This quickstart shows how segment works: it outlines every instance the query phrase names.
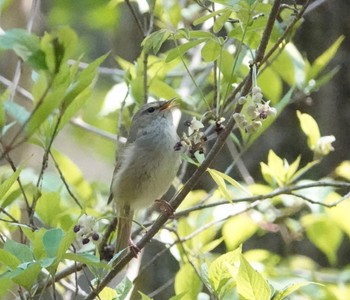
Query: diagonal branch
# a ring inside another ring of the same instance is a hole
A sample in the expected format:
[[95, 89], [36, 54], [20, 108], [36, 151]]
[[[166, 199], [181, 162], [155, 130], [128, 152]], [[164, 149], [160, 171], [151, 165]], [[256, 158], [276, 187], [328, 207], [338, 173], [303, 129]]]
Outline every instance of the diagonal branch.
[[[170, 205], [176, 210], [187, 195], [193, 188], [221, 150], [235, 125], [235, 121], [232, 115], [227, 123], [226, 128], [220, 132], [217, 139], [212, 148], [203, 162], [194, 172], [185, 184], [182, 190], [179, 191], [175, 197], [171, 200]], [[132, 253], [128, 252], [118, 263], [102, 280], [89, 295], [84, 299], [89, 300], [94, 299], [99, 293], [128, 263], [133, 257]], [[281, 0], [276, 0], [273, 5], [268, 20], [268, 22], [263, 34], [263, 38], [259, 47], [257, 55], [257, 62], [263, 58], [272, 30], [275, 19], [276, 20], [280, 5], [281, 5]], [[136, 245], [140, 249], [142, 249], [160, 229], [166, 222], [169, 218], [169, 216], [166, 212], [162, 212], [151, 228], [149, 230]], [[246, 80], [242, 90], [243, 95], [247, 94], [251, 87], [251, 74], [248, 75], [250, 79]], [[242, 107], [238, 106], [238, 110], [242, 110]]]

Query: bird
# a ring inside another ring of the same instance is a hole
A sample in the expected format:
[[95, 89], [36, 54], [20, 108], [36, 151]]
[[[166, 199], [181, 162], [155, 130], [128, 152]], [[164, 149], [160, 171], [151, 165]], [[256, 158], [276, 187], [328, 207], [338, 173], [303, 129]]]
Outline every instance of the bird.
[[139, 250], [131, 241], [131, 231], [133, 218], [135, 210], [145, 209], [151, 206], [155, 200], [159, 200], [167, 191], [171, 185], [178, 171], [181, 161], [180, 153], [175, 146], [179, 140], [173, 120], [172, 111], [174, 107], [174, 99], [167, 101], [158, 101], [145, 104], [137, 111], [132, 120], [127, 141], [117, 161], [114, 171], [111, 186], [109, 201], [114, 201], [117, 218], [117, 235], [114, 254], [129, 248], [136, 257]]

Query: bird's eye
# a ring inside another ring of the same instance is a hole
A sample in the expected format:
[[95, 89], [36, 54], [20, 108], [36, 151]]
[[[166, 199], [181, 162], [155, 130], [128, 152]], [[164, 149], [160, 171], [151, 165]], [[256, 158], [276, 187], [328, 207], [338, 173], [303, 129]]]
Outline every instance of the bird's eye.
[[155, 109], [154, 107], [150, 107], [146, 110], [150, 113], [152, 113], [156, 110]]

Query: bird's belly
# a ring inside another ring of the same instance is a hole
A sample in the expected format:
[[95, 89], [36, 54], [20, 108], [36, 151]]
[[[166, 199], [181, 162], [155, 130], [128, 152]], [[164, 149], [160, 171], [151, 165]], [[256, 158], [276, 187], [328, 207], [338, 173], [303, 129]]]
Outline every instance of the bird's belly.
[[155, 200], [160, 198], [169, 188], [177, 172], [180, 161], [180, 157], [178, 153], [173, 150], [165, 149], [160, 149], [151, 151], [147, 150], [139, 151], [137, 156], [132, 159], [129, 163], [129, 167], [120, 172], [120, 176], [115, 182], [113, 190], [114, 196], [118, 203], [119, 204], [126, 203], [130, 204], [131, 208], [136, 209], [143, 207], [149, 207]]

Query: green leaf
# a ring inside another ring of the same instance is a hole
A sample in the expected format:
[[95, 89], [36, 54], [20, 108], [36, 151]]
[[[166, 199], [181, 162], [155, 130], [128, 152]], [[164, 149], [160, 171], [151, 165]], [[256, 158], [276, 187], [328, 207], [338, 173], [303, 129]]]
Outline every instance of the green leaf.
[[176, 97], [177, 97], [178, 99], [179, 95], [175, 89], [165, 82], [164, 81], [157, 78], [154, 78], [150, 81], [149, 92], [160, 98], [166, 99], [170, 99]]
[[281, 77], [271, 68], [266, 68], [263, 73], [259, 73], [258, 80], [258, 86], [260, 87], [267, 99], [271, 100], [271, 101], [274, 105], [278, 103], [280, 100], [282, 94], [283, 88]]
[[201, 291], [202, 285], [200, 280], [192, 265], [188, 264], [184, 264], [186, 265], [181, 266], [180, 270], [177, 273], [175, 277], [175, 281], [174, 286], [176, 295], [182, 294], [185, 293], [185, 295], [180, 299], [188, 300], [197, 299], [197, 297], [200, 291]]
[[34, 259], [32, 252], [29, 247], [25, 245], [9, 239], [5, 242], [3, 249], [11, 253], [20, 260], [21, 264], [22, 263], [32, 262]]
[[[224, 225], [222, 229], [222, 233], [227, 249], [230, 250], [236, 249], [239, 245], [243, 243], [257, 232], [258, 228], [257, 224], [246, 214], [241, 214], [228, 220]], [[238, 227], [241, 230], [237, 230]]]
[[20, 105], [13, 101], [6, 101], [3, 103], [3, 107], [6, 113], [7, 113], [13, 118], [20, 124], [24, 124], [25, 122], [28, 118], [30, 114], [24, 107]]
[[228, 9], [220, 9], [205, 15], [198, 18], [193, 21], [193, 25], [197, 26], [198, 25], [202, 23], [203, 23], [211, 18], [212, 18], [220, 14], [225, 12]]
[[127, 296], [130, 291], [133, 287], [133, 284], [128, 277], [125, 276], [123, 280], [119, 283], [116, 289], [117, 295], [118, 295], [118, 299], [123, 300], [121, 299], [126, 299]]
[[312, 168], [320, 162], [317, 160], [314, 161], [310, 162], [305, 165], [305, 166], [300, 169], [294, 174], [292, 178], [290, 178], [290, 183], [293, 182], [294, 182], [301, 177], [301, 176]]
[[89, 253], [66, 253], [63, 255], [63, 259], [66, 259], [82, 263], [88, 266], [94, 267], [97, 268], [102, 268], [111, 269], [111, 266], [104, 262], [101, 262], [99, 258], [96, 256]]
[[282, 52], [271, 65], [272, 69], [280, 75], [281, 77], [288, 85], [301, 87], [305, 85], [305, 63], [302, 56], [296, 47], [292, 44], [288, 43]]
[[36, 36], [23, 29], [12, 29], [5, 32], [4, 34], [0, 35], [0, 49], [12, 50], [25, 61], [26, 61], [36, 52], [40, 49], [39, 38]]
[[308, 114], [297, 111], [297, 116], [299, 120], [302, 131], [304, 132], [307, 137], [308, 145], [311, 150], [314, 150], [320, 137], [320, 133], [318, 125], [314, 118]]
[[301, 220], [301, 222], [306, 229], [306, 233], [311, 242], [326, 255], [329, 261], [333, 265], [335, 265], [337, 260], [337, 251], [341, 243], [343, 238], [343, 234], [341, 230], [334, 221], [330, 219], [325, 216], [315, 215], [305, 215]]
[[178, 57], [182, 56], [190, 49], [206, 41], [208, 39], [206, 38], [200, 38], [200, 39], [188, 42], [180, 45], [173, 49], [169, 51], [166, 57], [165, 62], [168, 63], [177, 58]]
[[[9, 294], [13, 292], [13, 285], [14, 285], [10, 278], [5, 278], [0, 276], [0, 298], [2, 299], [6, 299], [6, 298]], [[1, 8], [0, 10], [1, 12]]]
[[342, 162], [336, 167], [335, 172], [336, 175], [345, 179], [349, 181], [350, 181], [350, 160], [345, 160]]
[[48, 256], [52, 258], [57, 256], [56, 255], [63, 236], [64, 234], [62, 230], [58, 228], [54, 229], [51, 229], [45, 232], [43, 236], [43, 243], [46, 253], [47, 251]]
[[207, 170], [212, 178], [218, 186], [219, 190], [224, 198], [228, 200], [232, 200], [233, 197], [228, 190], [226, 185], [225, 181], [222, 176], [220, 176], [219, 172], [215, 170], [208, 168]]
[[108, 300], [113, 299], [122, 300], [124, 299], [119, 298], [117, 292], [113, 289], [109, 287], [104, 287], [103, 289], [98, 295], [97, 299], [102, 300]]
[[[108, 53], [98, 58], [91, 63], [79, 74], [77, 79], [74, 83], [70, 85], [68, 91], [65, 96], [63, 102], [63, 108], [64, 110], [83, 92], [89, 87], [92, 87], [95, 78], [98, 73], [98, 68], [101, 64], [106, 58], [110, 54]], [[74, 110], [70, 117], [78, 110]]]
[[37, 263], [32, 263], [27, 265], [25, 269], [19, 269], [19, 268], [11, 274], [11, 279], [16, 283], [22, 286], [28, 290], [29, 291], [37, 280], [37, 278], [41, 270], [41, 266], [40, 263], [36, 262]]
[[310, 94], [315, 91], [318, 91], [320, 87], [326, 85], [329, 81], [333, 79], [333, 78], [338, 72], [341, 68], [340, 66], [337, 66], [332, 69], [332, 70], [328, 72], [324, 75], [320, 76], [315, 80], [310, 80], [304, 90], [306, 94]]
[[212, 290], [218, 295], [224, 295], [228, 291], [232, 289], [235, 285], [235, 279], [232, 275], [231, 270], [229, 270], [228, 265], [238, 267], [239, 259], [241, 251], [241, 247], [233, 251], [228, 252], [220, 256], [212, 262], [209, 266], [208, 274], [209, 280], [211, 284]]
[[270, 150], [268, 154], [268, 159], [267, 164], [266, 164], [262, 162], [260, 164], [263, 177], [267, 183], [272, 186], [276, 185], [281, 186], [285, 183], [286, 173], [285, 165], [283, 160], [272, 150]]
[[257, 0], [246, 0], [246, 1], [249, 5], [253, 5], [256, 1]]
[[269, 285], [262, 275], [253, 268], [245, 258], [242, 254], [240, 257], [240, 265], [238, 274], [237, 279], [237, 288], [238, 292], [244, 299], [249, 300], [270, 300], [271, 296], [271, 290]]
[[[53, 111], [59, 107], [63, 100], [65, 92], [68, 88], [70, 82], [69, 81], [68, 74], [65, 75], [68, 77], [57, 83], [57, 85], [38, 103], [36, 108], [29, 120], [27, 126], [27, 133], [28, 137], [32, 136], [36, 131], [43, 123], [49, 116]], [[60, 81], [59, 80], [58, 76], [57, 79], [56, 81]]]
[[3, 129], [4, 125], [6, 125], [6, 118], [3, 104], [4, 106], [5, 101], [8, 101], [9, 98], [11, 93], [11, 90], [9, 88], [1, 95], [0, 96], [0, 132], [1, 134], [1, 131], [4, 136]]
[[73, 230], [73, 228], [71, 228], [66, 232], [65, 232], [63, 237], [57, 249], [57, 254], [56, 254], [58, 262], [62, 260], [68, 249], [72, 244], [76, 236], [76, 234]]
[[10, 252], [3, 249], [0, 249], [0, 263], [11, 268], [11, 269], [15, 269], [20, 263], [20, 261], [15, 255]]
[[204, 61], [209, 62], [217, 60], [220, 55], [221, 51], [221, 46], [219, 42], [215, 39], [211, 39], [206, 42], [201, 51], [201, 54], [204, 60]]
[[233, 197], [227, 188], [225, 181], [232, 185], [234, 187], [242, 191], [249, 196], [251, 196], [251, 195], [250, 191], [245, 188], [235, 180], [231, 177], [217, 170], [216, 170], [209, 168], [207, 170], [211, 176], [218, 186], [220, 191], [226, 199], [231, 200]]
[[141, 299], [144, 300], [153, 300], [153, 298], [148, 297], [148, 296], [140, 291], [137, 292], [141, 295]]
[[301, 155], [299, 155], [294, 162], [290, 165], [289, 166], [286, 174], [286, 178], [287, 184], [292, 182], [293, 180], [294, 182], [294, 177], [299, 167], [299, 166], [301, 159]]
[[15, 172], [11, 174], [12, 175], [0, 184], [0, 201], [5, 200], [5, 197], [6, 193], [7, 193], [18, 178], [23, 168], [23, 166], [20, 166]]
[[[345, 201], [341, 203], [342, 204], [334, 207], [328, 208], [325, 209], [326, 215], [327, 216], [340, 228], [347, 234], [348, 238], [350, 237], [350, 224], [349, 219], [350, 207], [350, 203], [349, 201]], [[324, 201], [324, 203], [330, 204], [340, 200], [342, 196], [335, 192], [330, 192]]]
[[319, 74], [328, 64], [333, 58], [338, 50], [338, 49], [345, 38], [345, 36], [340, 36], [331, 46], [316, 59], [310, 68], [307, 73], [307, 81], [316, 78]]
[[62, 68], [66, 66], [68, 59], [73, 55], [78, 44], [78, 39], [76, 33], [71, 29], [67, 26], [62, 26], [56, 30], [51, 33], [45, 33], [41, 40], [40, 46], [42, 51], [45, 53], [45, 61], [50, 73], [55, 74], [59, 73]]
[[63, 209], [61, 206], [61, 198], [59, 193], [57, 192], [43, 192], [38, 200], [36, 207], [36, 212], [45, 225], [46, 224], [50, 226], [56, 226], [57, 224], [57, 220], [60, 215], [63, 211]]
[[307, 282], [303, 282], [292, 284], [288, 286], [282, 290], [276, 293], [272, 300], [281, 300], [286, 299], [286, 297], [292, 294], [292, 293], [305, 286], [313, 284], [319, 285], [321, 284], [313, 282], [305, 281]]
[[169, 37], [171, 33], [169, 30], [165, 29], [161, 29], [155, 32], [154, 32], [148, 36], [144, 39], [141, 45], [143, 46], [145, 53], [149, 53], [151, 49], [153, 49], [153, 53], [156, 54], [158, 53], [160, 49], [163, 44]]
[[216, 33], [218, 33], [223, 27], [229, 18], [232, 12], [232, 10], [228, 8], [224, 10], [223, 14], [218, 17], [215, 21], [213, 28], [213, 32]]
[[93, 194], [93, 190], [90, 184], [86, 181], [82, 172], [76, 164], [68, 157], [54, 149], [52, 149], [52, 154], [55, 160], [60, 167], [62, 173], [67, 183], [73, 188], [76, 195], [79, 199], [82, 199], [81, 204], [84, 206], [91, 198]]

